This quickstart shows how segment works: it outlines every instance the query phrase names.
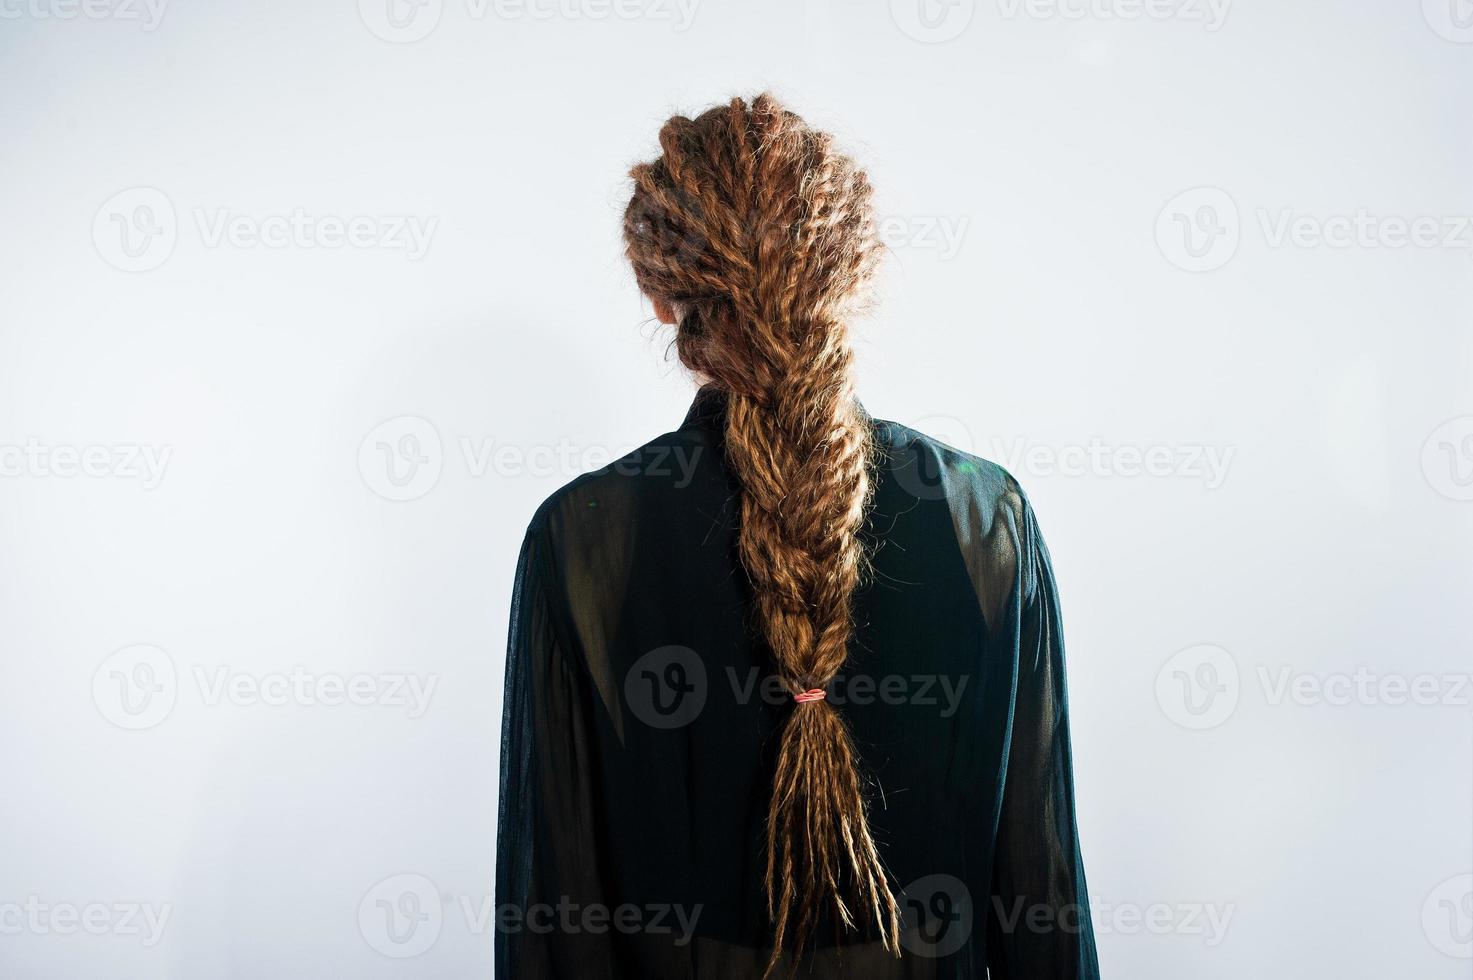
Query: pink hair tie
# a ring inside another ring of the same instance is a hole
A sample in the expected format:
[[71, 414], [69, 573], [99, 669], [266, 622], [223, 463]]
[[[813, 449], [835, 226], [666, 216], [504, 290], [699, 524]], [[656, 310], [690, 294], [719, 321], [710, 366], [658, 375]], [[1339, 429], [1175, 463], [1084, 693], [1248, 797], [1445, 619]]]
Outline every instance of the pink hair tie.
[[819, 688], [813, 688], [793, 696], [794, 701], [799, 704], [826, 699], [826, 690]]

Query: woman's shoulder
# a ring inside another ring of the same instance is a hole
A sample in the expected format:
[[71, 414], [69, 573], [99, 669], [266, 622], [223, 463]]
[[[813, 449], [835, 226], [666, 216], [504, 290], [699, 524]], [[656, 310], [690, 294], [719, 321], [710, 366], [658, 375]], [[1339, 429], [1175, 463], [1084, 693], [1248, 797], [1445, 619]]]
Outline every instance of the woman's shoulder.
[[600, 466], [580, 474], [548, 495], [538, 506], [529, 525], [529, 532], [551, 528], [554, 532], [572, 532], [585, 527], [605, 528], [611, 523], [631, 520], [634, 513], [671, 508], [682, 502], [702, 501], [715, 496], [729, 496], [735, 487], [721, 461], [719, 448], [700, 433], [680, 429], [666, 432]]
[[[1021, 520], [1028, 506], [1027, 496], [1017, 479], [1002, 465], [921, 429], [890, 420], [873, 419], [875, 440], [880, 469], [884, 477], [895, 482], [901, 489], [920, 499], [946, 500], [954, 505], [964, 503], [968, 508], [988, 512], [1006, 510], [1016, 520]], [[971, 443], [970, 436], [960, 424], [943, 425], [938, 430], [954, 441]]]

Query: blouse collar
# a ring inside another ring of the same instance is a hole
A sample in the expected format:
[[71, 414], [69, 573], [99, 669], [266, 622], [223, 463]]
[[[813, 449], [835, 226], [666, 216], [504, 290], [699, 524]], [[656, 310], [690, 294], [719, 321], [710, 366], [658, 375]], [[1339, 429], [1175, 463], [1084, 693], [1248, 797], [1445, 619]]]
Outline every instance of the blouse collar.
[[702, 428], [720, 431], [724, 429], [724, 424], [727, 401], [726, 393], [712, 384], [703, 386], [698, 390], [682, 424], [682, 428]]
[[[713, 385], [707, 384], [699, 388], [689, 408], [681, 427], [709, 429], [719, 432], [724, 431], [728, 393]], [[862, 403], [856, 399], [855, 403], [862, 417], [869, 418]]]

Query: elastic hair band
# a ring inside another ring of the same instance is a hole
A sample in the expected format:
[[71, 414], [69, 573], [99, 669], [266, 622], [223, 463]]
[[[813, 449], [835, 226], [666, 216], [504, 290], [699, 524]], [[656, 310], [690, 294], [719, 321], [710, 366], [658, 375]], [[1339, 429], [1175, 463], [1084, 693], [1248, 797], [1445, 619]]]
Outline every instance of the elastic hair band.
[[818, 700], [822, 700], [826, 698], [826, 690], [819, 688], [813, 688], [798, 694], [793, 695], [794, 701], [800, 704]]

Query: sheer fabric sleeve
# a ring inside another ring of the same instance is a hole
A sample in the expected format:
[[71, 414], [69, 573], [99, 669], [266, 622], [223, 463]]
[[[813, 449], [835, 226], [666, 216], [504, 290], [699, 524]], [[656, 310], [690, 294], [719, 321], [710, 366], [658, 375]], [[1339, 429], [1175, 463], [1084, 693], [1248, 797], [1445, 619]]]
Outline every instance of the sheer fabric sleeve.
[[991, 980], [1098, 980], [1099, 973], [1076, 823], [1060, 609], [1052, 567], [1031, 507], [1019, 492], [1013, 518], [1017, 565], [1010, 611], [999, 641], [1011, 646], [1016, 672], [1012, 719], [1000, 816], [995, 846], [989, 916], [988, 967]]
[[601, 845], [596, 832], [599, 817], [592, 782], [594, 772], [591, 703], [586, 673], [575, 660], [557, 614], [556, 589], [544, 533], [534, 522], [522, 546], [514, 586], [506, 666], [502, 732], [495, 922], [495, 975], [499, 978], [596, 977], [613, 975], [614, 966], [608, 933], [568, 927], [566, 909], [607, 908], [600, 883]]

